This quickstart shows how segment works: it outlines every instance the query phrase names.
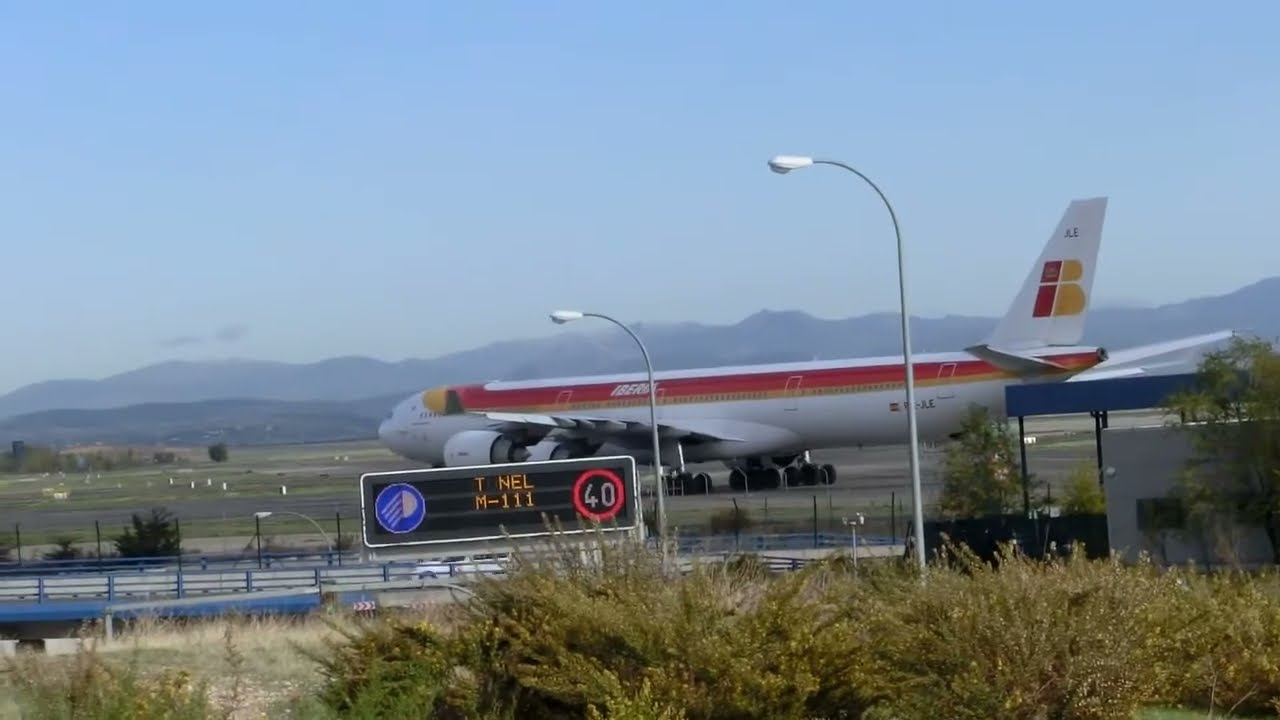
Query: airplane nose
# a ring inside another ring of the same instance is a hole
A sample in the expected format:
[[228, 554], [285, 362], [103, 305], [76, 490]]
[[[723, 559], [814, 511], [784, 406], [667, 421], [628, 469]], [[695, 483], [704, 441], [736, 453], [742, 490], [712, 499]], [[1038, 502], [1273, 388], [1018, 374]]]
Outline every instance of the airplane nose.
[[390, 422], [387, 420], [383, 420], [378, 427], [378, 439], [385, 444], [390, 440]]

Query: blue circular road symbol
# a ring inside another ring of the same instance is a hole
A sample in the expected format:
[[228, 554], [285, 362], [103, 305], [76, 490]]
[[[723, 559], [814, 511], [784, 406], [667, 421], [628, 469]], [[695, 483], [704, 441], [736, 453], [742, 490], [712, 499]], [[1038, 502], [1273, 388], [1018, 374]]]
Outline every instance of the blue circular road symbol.
[[418, 528], [425, 518], [426, 507], [423, 495], [412, 485], [404, 483], [396, 483], [385, 488], [379, 492], [375, 500], [375, 514], [380, 525], [389, 532], [397, 534], [409, 533]]

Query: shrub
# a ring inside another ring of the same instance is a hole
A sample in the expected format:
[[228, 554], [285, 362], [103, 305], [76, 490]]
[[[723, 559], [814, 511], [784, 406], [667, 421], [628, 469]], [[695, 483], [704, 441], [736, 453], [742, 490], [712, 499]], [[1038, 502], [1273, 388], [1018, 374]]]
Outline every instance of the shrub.
[[366, 624], [354, 631], [331, 625], [342, 640], [326, 640], [323, 652], [299, 651], [316, 662], [325, 681], [319, 700], [327, 707], [346, 717], [395, 717], [430, 716], [439, 709], [452, 667], [450, 643], [437, 630], [427, 624], [393, 620]]
[[754, 521], [748, 510], [735, 506], [713, 512], [708, 519], [708, 526], [710, 533], [714, 535], [723, 534], [734, 534], [744, 532], [754, 526]]
[[1256, 576], [1233, 573], [1205, 575], [1176, 572], [1177, 592], [1152, 609], [1153, 621], [1148, 637], [1161, 648], [1155, 660], [1165, 681], [1164, 703], [1243, 714], [1254, 714], [1280, 711], [1280, 585], [1274, 572]]
[[639, 545], [596, 542], [590, 553], [553, 539], [547, 556], [518, 555], [507, 577], [479, 581], [472, 599], [456, 607], [448, 622], [435, 626], [392, 620], [375, 621], [334, 648], [322, 662], [328, 682], [323, 701], [344, 717], [419, 716], [450, 718], [567, 718], [669, 720], [996, 718], [1082, 720], [1129, 720], [1143, 704], [1159, 702], [1251, 712], [1274, 707], [1280, 697], [1280, 580], [1164, 572], [1145, 562], [1089, 561], [1081, 555], [1039, 562], [1005, 551], [993, 565], [952, 547], [922, 582], [913, 565], [903, 562], [864, 562], [856, 571], [840, 556], [793, 573], [769, 574], [748, 560], [701, 563], [679, 576]]
[[1095, 466], [1086, 462], [1073, 467], [1064, 488], [1063, 495], [1060, 505], [1065, 514], [1100, 514], [1106, 512], [1105, 495], [1098, 480], [1098, 471]]
[[581, 563], [570, 553], [550, 563], [526, 568], [505, 580], [483, 583], [479, 602], [471, 604], [463, 621], [471, 633], [473, 654], [469, 664], [477, 675], [487, 675], [481, 690], [482, 710], [529, 718], [586, 717], [599, 703], [634, 700], [660, 715], [682, 711], [687, 718], [807, 718], [828, 657], [811, 651], [829, 633], [823, 613], [805, 606], [816, 595], [810, 574], [793, 574], [766, 581], [752, 565], [704, 564], [680, 578], [667, 577], [653, 557], [627, 547], [602, 552], [600, 563]]
[[1166, 583], [1148, 568], [1125, 568], [1117, 562], [1091, 562], [1077, 556], [1065, 561], [1036, 562], [1004, 552], [995, 568], [968, 553], [960, 553], [961, 569], [930, 573], [927, 586], [859, 593], [856, 605], [847, 611], [865, 624], [868, 638], [863, 651], [872, 659], [870, 688], [877, 705], [875, 716], [901, 718], [1129, 718], [1149, 698], [1158, 678], [1152, 664], [1154, 649], [1141, 641], [1149, 624], [1140, 599], [1162, 592]]

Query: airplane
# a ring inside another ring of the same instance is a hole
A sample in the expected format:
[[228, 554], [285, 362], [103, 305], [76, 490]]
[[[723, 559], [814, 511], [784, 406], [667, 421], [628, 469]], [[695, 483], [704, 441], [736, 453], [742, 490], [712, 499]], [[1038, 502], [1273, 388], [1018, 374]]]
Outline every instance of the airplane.
[[[662, 371], [655, 372], [660, 449], [667, 492], [690, 494], [714, 492], [708, 472], [689, 473], [687, 463], [721, 462], [730, 470], [728, 484], [734, 491], [834, 483], [836, 467], [812, 463], [811, 450], [906, 444], [905, 365], [901, 354], [895, 356]], [[1004, 419], [1005, 386], [1016, 383], [1074, 381], [1152, 373], [1179, 361], [1142, 364], [1161, 355], [1175, 355], [1230, 337], [1230, 330], [1110, 353], [1103, 347], [1081, 345], [1108, 198], [1072, 200], [1004, 316], [986, 339], [960, 351], [913, 354], [918, 436], [921, 444], [953, 440], [970, 405], [979, 404]], [[651, 466], [653, 455], [646, 372], [433, 387], [400, 401], [379, 425], [378, 436], [387, 448], [404, 458], [441, 467], [622, 455]]]

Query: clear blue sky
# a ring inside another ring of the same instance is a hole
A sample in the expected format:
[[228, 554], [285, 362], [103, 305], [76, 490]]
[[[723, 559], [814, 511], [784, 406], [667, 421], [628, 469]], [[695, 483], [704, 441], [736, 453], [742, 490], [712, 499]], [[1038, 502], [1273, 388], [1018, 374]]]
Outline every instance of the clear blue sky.
[[630, 321], [736, 321], [760, 309], [800, 309], [828, 318], [897, 308], [892, 230], [876, 196], [850, 176], [825, 168], [783, 177], [769, 173], [764, 162], [775, 153], [820, 154], [850, 161], [879, 181], [897, 206], [907, 241], [910, 290], [918, 314], [1001, 314], [1071, 197], [1112, 196], [1094, 295], [1098, 301], [1159, 303], [1224, 292], [1280, 271], [1275, 215], [1280, 119], [1279, 4], [1258, 1], [1212, 7], [1188, 2], [940, 2], [348, 3], [297, 1], [266, 3], [0, 3], [0, 237], [3, 241], [5, 331], [0, 390], [53, 377], [99, 377], [164, 359], [236, 357], [305, 361], [336, 355], [431, 356], [502, 338], [559, 332], [544, 316], [558, 306], [596, 309]]

